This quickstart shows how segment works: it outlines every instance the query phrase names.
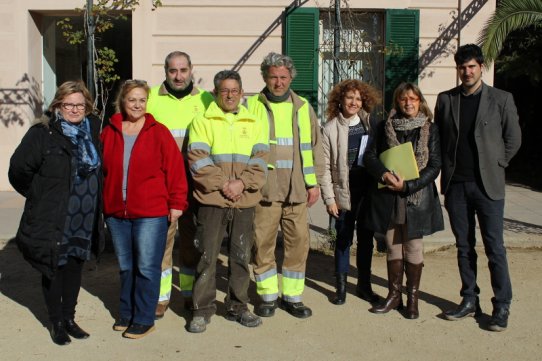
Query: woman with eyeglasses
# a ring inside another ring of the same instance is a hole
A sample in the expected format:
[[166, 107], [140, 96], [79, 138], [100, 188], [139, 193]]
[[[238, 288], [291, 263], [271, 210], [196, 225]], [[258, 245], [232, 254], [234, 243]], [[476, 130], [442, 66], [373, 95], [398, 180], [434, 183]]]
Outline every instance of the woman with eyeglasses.
[[120, 269], [121, 286], [119, 316], [112, 327], [115, 331], [123, 331], [123, 337], [134, 339], [142, 338], [154, 329], [155, 311], [159, 294], [162, 258], [165, 250], [168, 223], [177, 221], [187, 207], [187, 184], [182, 156], [176, 143], [168, 129], [153, 118], [146, 110], [149, 88], [145, 81], [138, 80], [128, 80], [121, 87], [116, 101], [117, 113], [112, 116], [109, 124], [102, 133], [104, 160], [104, 208], [105, 220], [111, 234]]
[[16, 237], [16, 242], [25, 259], [42, 274], [42, 289], [51, 325], [50, 332], [53, 342], [59, 345], [68, 345], [71, 341], [70, 336], [77, 339], [89, 338], [89, 334], [79, 327], [74, 318], [81, 281], [84, 261], [90, 259], [92, 252], [97, 255], [103, 250], [104, 243], [101, 201], [102, 192], [101, 151], [99, 135], [101, 124], [99, 119], [92, 114], [93, 102], [88, 90], [82, 82], [68, 81], [59, 86], [52, 102], [44, 117], [26, 133], [10, 160], [9, 179], [14, 189], [26, 198], [24, 210]]
[[[368, 172], [385, 188], [377, 189], [376, 183], [372, 189], [369, 199], [369, 208], [364, 217], [364, 224], [368, 228], [385, 235], [387, 249], [388, 295], [382, 304], [372, 307], [369, 311], [379, 314], [386, 313], [393, 309], [402, 309], [403, 305], [401, 293], [403, 274], [406, 273], [407, 306], [404, 315], [407, 319], [415, 319], [419, 317], [418, 302], [419, 288], [423, 265], [423, 236], [429, 235], [443, 229], [443, 217], [435, 182], [441, 166], [440, 145], [438, 129], [432, 121], [433, 116], [418, 86], [411, 83], [402, 83], [395, 89], [393, 97], [393, 107], [387, 120], [380, 123], [376, 128], [373, 140], [365, 153], [364, 162]], [[412, 142], [415, 159], [419, 172], [419, 179], [406, 180], [386, 167], [379, 159], [380, 154], [386, 150], [407, 142]]]

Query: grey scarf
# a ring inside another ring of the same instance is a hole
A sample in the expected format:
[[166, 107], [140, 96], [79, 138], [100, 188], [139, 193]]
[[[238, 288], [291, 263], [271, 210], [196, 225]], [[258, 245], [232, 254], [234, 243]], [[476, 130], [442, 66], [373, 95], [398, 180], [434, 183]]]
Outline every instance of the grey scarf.
[[[416, 117], [411, 119], [405, 118], [400, 118], [395, 111], [392, 110], [389, 117], [386, 122], [385, 127], [385, 135], [387, 143], [390, 148], [401, 144], [398, 142], [396, 131], [405, 131], [420, 128], [419, 138], [414, 152], [419, 172], [426, 167], [429, 157], [429, 150], [428, 146], [430, 122], [429, 123], [427, 116], [420, 112]], [[419, 205], [421, 200], [421, 190], [409, 195], [407, 195], [408, 204]]]

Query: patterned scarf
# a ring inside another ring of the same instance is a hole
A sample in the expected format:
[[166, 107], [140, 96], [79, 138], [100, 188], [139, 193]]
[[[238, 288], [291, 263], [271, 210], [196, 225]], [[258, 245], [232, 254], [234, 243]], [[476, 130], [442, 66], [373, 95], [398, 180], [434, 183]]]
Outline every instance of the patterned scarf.
[[57, 116], [60, 121], [63, 133], [70, 141], [73, 144], [77, 147], [77, 162], [76, 177], [85, 177], [100, 166], [100, 160], [96, 149], [92, 141], [92, 136], [90, 130], [90, 123], [87, 117], [84, 118], [82, 122], [78, 124], [74, 124], [67, 121], [58, 113]]
[[[427, 164], [429, 157], [429, 150], [428, 146], [430, 122], [428, 121], [427, 116], [420, 112], [416, 117], [410, 119], [408, 118], [400, 118], [394, 110], [392, 110], [389, 117], [386, 122], [385, 127], [385, 135], [387, 143], [390, 148], [401, 144], [398, 142], [396, 131], [406, 131], [420, 128], [419, 138], [414, 152], [419, 172], [427, 166]], [[421, 200], [421, 190], [409, 195], [407, 198], [409, 204], [419, 205]]]

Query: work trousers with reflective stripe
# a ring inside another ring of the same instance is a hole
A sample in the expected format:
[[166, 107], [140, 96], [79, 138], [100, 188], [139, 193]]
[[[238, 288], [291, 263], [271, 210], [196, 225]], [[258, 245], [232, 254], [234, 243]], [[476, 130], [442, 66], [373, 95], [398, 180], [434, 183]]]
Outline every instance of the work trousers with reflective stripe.
[[180, 270], [179, 274], [181, 293], [186, 299], [192, 297], [192, 291], [194, 279], [195, 269], [199, 260], [199, 254], [194, 245], [194, 237], [196, 230], [196, 226], [195, 213], [188, 209], [179, 219], [178, 223], [172, 223], [169, 225], [165, 252], [161, 268], [161, 278], [159, 303], [167, 305], [170, 299], [172, 287], [172, 277], [173, 257], [172, 257], [177, 229], [178, 225], [179, 234], [180, 252], [179, 251]]
[[247, 303], [249, 302], [248, 289], [250, 281], [249, 264], [253, 242], [254, 222], [254, 207], [241, 209], [235, 208], [223, 208], [201, 205], [198, 210], [195, 244], [201, 255], [200, 260], [197, 266], [193, 294], [194, 317], [202, 316], [208, 319], [216, 313], [216, 274], [217, 260], [225, 233], [227, 233], [228, 243], [228, 283], [225, 301], [226, 310], [236, 314], [240, 314], [247, 309]]
[[306, 203], [289, 204], [282, 202], [262, 202], [256, 206], [255, 223], [255, 241], [254, 272], [256, 280], [258, 295], [265, 301], [273, 301], [277, 299], [279, 294], [278, 285], [277, 266], [275, 256], [275, 250], [279, 224], [283, 234], [284, 258], [282, 268], [282, 298], [289, 302], [301, 302], [304, 288], [306, 261], [308, 256], [310, 239], [309, 232]]

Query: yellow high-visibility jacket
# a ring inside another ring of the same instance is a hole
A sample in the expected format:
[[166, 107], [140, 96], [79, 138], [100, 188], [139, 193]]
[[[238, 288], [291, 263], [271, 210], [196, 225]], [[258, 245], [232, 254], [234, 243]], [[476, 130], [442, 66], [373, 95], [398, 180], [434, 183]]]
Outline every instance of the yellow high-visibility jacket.
[[[250, 113], [244, 106], [240, 105], [238, 113], [224, 113], [215, 102], [212, 102], [205, 113], [196, 117], [190, 127], [190, 136], [188, 148], [188, 159], [195, 186], [194, 197], [202, 204], [222, 207], [247, 208], [255, 206], [261, 199], [261, 189], [265, 183], [267, 171], [267, 158], [269, 151], [268, 136], [266, 130], [265, 123]], [[245, 187], [240, 200], [233, 202], [224, 197], [221, 191], [224, 184], [229, 180], [239, 179], [243, 182]]]
[[186, 154], [187, 140], [188, 135], [187, 131], [192, 121], [197, 114], [203, 113], [214, 99], [211, 93], [195, 87], [190, 94], [180, 99], [178, 99], [169, 93], [163, 84], [151, 88], [147, 105], [147, 112], [152, 114], [155, 119], [166, 126], [171, 132], [183, 154]]

